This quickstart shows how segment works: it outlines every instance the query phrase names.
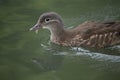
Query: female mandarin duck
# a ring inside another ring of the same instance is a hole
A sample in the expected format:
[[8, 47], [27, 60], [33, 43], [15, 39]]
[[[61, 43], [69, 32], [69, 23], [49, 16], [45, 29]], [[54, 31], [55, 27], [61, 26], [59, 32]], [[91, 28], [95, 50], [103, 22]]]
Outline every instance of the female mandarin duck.
[[43, 13], [40, 17], [37, 23], [34, 27], [30, 28], [30, 30], [37, 30], [41, 28], [45, 28], [49, 30], [50, 30], [51, 34], [50, 38], [51, 42], [52, 42], [59, 45], [66, 46], [72, 46], [76, 47], [80, 46], [97, 47], [99, 48], [102, 47], [110, 46], [120, 43], [120, 22], [104, 22], [104, 23], [89, 21], [91, 22], [85, 22], [79, 25], [79, 26], [72, 29], [65, 29], [64, 26], [63, 22], [61, 18], [57, 13], [53, 12], [49, 12], [47, 13]]

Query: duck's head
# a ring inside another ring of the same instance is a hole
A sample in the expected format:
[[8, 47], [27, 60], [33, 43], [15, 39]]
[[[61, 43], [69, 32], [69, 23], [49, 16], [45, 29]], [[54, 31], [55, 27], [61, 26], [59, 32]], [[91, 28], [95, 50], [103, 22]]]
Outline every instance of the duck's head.
[[57, 13], [53, 12], [46, 12], [48, 13], [43, 13], [39, 18], [37, 23], [31, 28], [30, 27], [30, 31], [33, 30], [38, 31], [38, 29], [42, 28], [46, 28], [50, 30], [53, 29], [51, 30], [55, 30], [58, 26], [63, 27], [63, 23], [61, 18]]

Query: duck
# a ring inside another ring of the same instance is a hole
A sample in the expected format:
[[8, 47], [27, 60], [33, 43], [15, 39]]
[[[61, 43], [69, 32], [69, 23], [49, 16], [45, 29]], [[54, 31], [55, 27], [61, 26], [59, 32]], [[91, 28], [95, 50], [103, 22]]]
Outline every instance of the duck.
[[63, 46], [78, 47], [82, 47], [80, 46], [87, 47], [92, 47], [101, 48], [109, 46], [112, 46], [120, 43], [120, 21], [105, 21], [101, 22], [91, 21], [86, 21], [82, 23], [76, 27], [70, 29], [66, 29], [64, 28], [64, 24], [62, 19], [60, 15], [58, 13], [54, 12], [46, 12], [42, 14], [41, 14], [36, 24], [31, 28], [30, 27], [30, 31], [36, 31], [36, 32], [40, 29], [47, 29], [49, 30], [51, 35], [50, 36], [50, 40], [51, 42], [56, 44], [59, 45]]

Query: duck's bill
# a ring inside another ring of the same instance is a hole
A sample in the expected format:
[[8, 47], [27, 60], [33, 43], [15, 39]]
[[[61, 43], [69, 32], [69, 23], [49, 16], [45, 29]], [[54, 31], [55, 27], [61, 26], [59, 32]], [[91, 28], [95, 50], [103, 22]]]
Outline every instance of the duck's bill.
[[33, 31], [34, 29], [35, 33], [38, 33], [38, 31], [41, 27], [42, 26], [37, 24], [28, 30]]

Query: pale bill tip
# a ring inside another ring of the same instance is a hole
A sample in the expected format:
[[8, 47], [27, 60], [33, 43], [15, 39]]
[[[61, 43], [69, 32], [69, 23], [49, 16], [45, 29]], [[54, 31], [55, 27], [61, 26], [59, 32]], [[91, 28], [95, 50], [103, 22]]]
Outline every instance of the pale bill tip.
[[38, 30], [35, 30], [35, 33], [38, 34]]

